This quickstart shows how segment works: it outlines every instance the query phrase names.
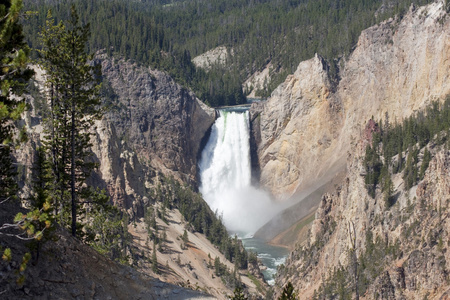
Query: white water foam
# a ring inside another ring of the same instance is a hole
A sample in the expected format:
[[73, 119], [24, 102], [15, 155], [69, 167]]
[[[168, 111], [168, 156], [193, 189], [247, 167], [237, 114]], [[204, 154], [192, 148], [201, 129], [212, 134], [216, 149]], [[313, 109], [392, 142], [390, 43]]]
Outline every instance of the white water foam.
[[201, 181], [200, 191], [206, 201], [212, 209], [222, 215], [223, 221], [228, 230], [244, 232], [251, 235], [280, 211], [283, 207], [274, 203], [266, 192], [251, 186], [251, 170], [249, 136], [249, 116], [248, 111], [240, 112], [220, 110], [220, 115], [212, 127], [211, 135], [201, 157], [199, 165]]
[[275, 281], [273, 277], [277, 272], [277, 268], [285, 262], [286, 256], [284, 256], [279, 258], [275, 258], [271, 255], [273, 254], [265, 253], [258, 253], [258, 257], [264, 264], [267, 268], [264, 270], [262, 272], [267, 281], [268, 285], [274, 285]]

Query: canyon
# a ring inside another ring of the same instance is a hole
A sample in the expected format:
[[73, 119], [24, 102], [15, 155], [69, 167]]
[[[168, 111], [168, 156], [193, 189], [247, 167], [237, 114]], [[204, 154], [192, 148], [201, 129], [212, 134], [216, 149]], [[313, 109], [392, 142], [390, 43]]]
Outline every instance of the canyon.
[[[362, 175], [364, 150], [369, 141], [364, 134], [369, 120], [388, 119], [392, 122], [398, 122], [423, 109], [434, 100], [442, 101], [450, 92], [450, 20], [446, 1], [438, 1], [422, 7], [412, 6], [404, 16], [390, 19], [363, 31], [352, 53], [341, 59], [337, 82], [331, 78], [326, 61], [318, 55], [299, 64], [295, 73], [287, 77], [266, 102], [253, 103], [249, 111], [252, 182], [272, 195], [276, 202], [295, 204], [295, 208], [282, 213], [278, 218], [288, 220], [282, 224], [270, 222], [257, 234], [276, 244], [289, 247], [292, 251], [276, 277], [275, 296], [279, 296], [284, 286], [290, 281], [299, 295], [309, 299], [333, 276], [332, 271], [350, 264], [349, 249], [354, 250], [357, 258], [364, 256], [369, 245], [379, 240], [386, 245], [401, 245], [398, 250], [402, 253], [389, 261], [374, 282], [367, 287], [364, 298], [371, 299], [379, 292], [382, 299], [421, 299], [426, 296], [437, 299], [449, 298], [448, 277], [449, 244], [437, 240], [449, 240], [448, 201], [450, 194], [448, 148], [429, 144], [432, 160], [423, 180], [410, 190], [404, 189], [400, 174], [393, 179], [397, 194], [396, 205], [389, 211], [384, 210], [381, 197], [373, 199], [367, 193]], [[203, 103], [189, 90], [179, 85], [166, 73], [99, 52], [94, 61], [102, 67], [105, 100], [109, 109], [93, 130], [92, 148], [98, 169], [88, 183], [106, 190], [112, 202], [130, 217], [129, 229], [134, 237], [135, 247], [142, 252], [148, 250], [143, 219], [157, 189], [168, 178], [189, 185], [195, 190], [199, 187], [199, 158], [217, 116], [216, 111]], [[171, 228], [169, 240], [173, 249], [186, 255], [178, 265], [175, 255], [168, 254], [161, 257], [173, 274], [153, 275], [148, 264], [142, 262], [140, 272], [115, 265], [67, 237], [58, 242], [56, 253], [68, 261], [61, 266], [53, 266], [51, 261], [40, 262], [48, 267], [49, 283], [39, 284], [38, 274], [30, 275], [34, 290], [15, 291], [10, 297], [33, 298], [43, 287], [52, 289], [58, 297], [81, 297], [78, 288], [97, 294], [102, 283], [82, 283], [73, 290], [65, 293], [51, 276], [76, 271], [67, 267], [82, 252], [90, 253], [91, 258], [80, 258], [82, 265], [107, 270], [110, 263], [111, 274], [97, 275], [108, 279], [107, 286], [116, 292], [110, 296], [124, 299], [129, 285], [139, 295], [157, 298], [179, 294], [186, 298], [210, 296], [175, 287], [171, 283], [193, 288], [196, 280], [199, 289], [223, 299], [234, 291], [211, 273], [208, 263], [212, 256], [226, 262], [223, 255], [200, 234], [189, 232], [192, 247], [182, 250], [179, 238], [186, 225], [178, 211], [170, 212]], [[24, 119], [29, 129], [30, 140], [17, 154], [18, 163], [32, 166], [38, 137], [43, 133], [36, 110], [30, 110]], [[254, 271], [240, 275], [252, 294], [262, 297], [268, 287], [261, 281], [259, 269], [254, 265]], [[278, 235], [309, 219], [308, 231], [283, 236]], [[207, 65], [216, 59], [208, 54], [198, 63]], [[224, 60], [225, 50], [218, 48], [219, 64]], [[20, 175], [25, 183], [32, 174], [26, 172]], [[37, 70], [36, 82], [42, 81], [42, 74]], [[261, 83], [265, 73], [255, 75]], [[356, 242], [352, 249], [351, 234]], [[157, 287], [150, 292], [146, 286]], [[370, 230], [373, 240], [366, 237]], [[234, 264], [225, 262], [231, 270]], [[83, 277], [82, 271], [73, 276]], [[35, 105], [30, 95], [29, 102]]]
[[450, 92], [449, 71], [449, 23], [443, 2], [437, 2], [421, 8], [411, 6], [410, 11], [401, 19], [391, 19], [363, 31], [353, 52], [347, 59], [343, 57], [339, 83], [334, 87], [330, 81], [325, 61], [318, 55], [311, 59], [300, 63], [295, 73], [288, 76], [265, 103], [254, 103], [251, 109], [260, 176], [260, 183], [280, 201], [287, 200], [299, 191], [313, 190], [329, 180], [345, 167], [346, 154], [357, 141], [366, 123], [372, 116], [376, 120], [384, 119], [387, 112], [391, 121], [400, 121], [429, 104], [433, 99], [441, 99]]
[[[404, 188], [402, 177], [393, 178], [398, 201], [391, 211], [384, 210], [381, 195], [373, 200], [368, 194], [363, 180], [364, 168], [362, 164], [368, 142], [364, 135], [369, 119], [398, 123], [425, 107], [434, 100], [443, 101], [450, 92], [450, 24], [445, 2], [441, 1], [422, 7], [411, 6], [404, 18], [391, 19], [363, 31], [353, 52], [341, 65], [339, 83], [334, 86], [328, 75], [326, 62], [318, 56], [299, 64], [297, 71], [275, 90], [267, 102], [254, 104], [251, 109], [254, 147], [259, 155], [253, 166], [259, 167], [260, 184], [273, 194], [278, 201], [300, 201], [294, 213], [287, 211], [263, 228], [259, 234], [263, 237], [271, 227], [278, 227], [278, 231], [269, 234], [269, 240], [282, 233], [272, 241], [286, 244], [293, 249], [284, 266], [279, 270], [276, 281], [276, 295], [280, 295], [282, 288], [290, 281], [301, 298], [310, 299], [322, 292], [335, 280], [336, 269], [351, 267], [350, 253], [356, 252], [356, 258], [364, 257], [371, 246], [382, 241], [387, 248], [399, 244], [400, 257], [379, 258], [376, 263], [385, 264], [375, 282], [370, 282], [363, 297], [367, 299], [421, 299], [425, 297], [436, 299], [447, 299], [449, 293], [447, 280], [448, 243], [437, 246], [434, 237], [448, 241], [448, 204], [442, 204], [450, 195], [448, 184], [448, 149], [431, 144], [433, 159], [423, 181], [410, 190]], [[308, 234], [293, 231], [293, 227], [301, 224], [317, 208]], [[287, 216], [292, 217], [288, 224], [277, 224]], [[295, 234], [285, 241], [289, 230]], [[422, 226], [414, 229], [419, 219]], [[302, 199], [309, 203], [301, 206]], [[366, 238], [369, 231], [373, 238]]]

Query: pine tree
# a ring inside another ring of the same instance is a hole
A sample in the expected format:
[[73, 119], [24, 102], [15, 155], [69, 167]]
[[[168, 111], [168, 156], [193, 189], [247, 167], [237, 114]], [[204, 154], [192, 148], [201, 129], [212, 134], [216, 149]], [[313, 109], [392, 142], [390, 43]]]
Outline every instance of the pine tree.
[[401, 171], [403, 167], [403, 164], [402, 147], [400, 143], [398, 144], [397, 153], [397, 163], [395, 167], [394, 173], [397, 173]]
[[414, 153], [415, 149], [409, 149], [405, 167], [405, 168], [403, 176], [403, 180], [405, 181], [405, 185], [406, 189], [410, 189], [416, 182], [417, 174], [416, 165], [414, 161]]
[[230, 297], [230, 299], [235, 300], [246, 300], [248, 299], [243, 292], [242, 288], [240, 287], [236, 287], [234, 291], [234, 293], [233, 297]]
[[[34, 72], [27, 67], [29, 50], [23, 40], [22, 27], [19, 22], [23, 5], [21, 0], [0, 1], [0, 205], [17, 198], [17, 186], [15, 177], [16, 173], [12, 164], [11, 148], [17, 146], [26, 139], [25, 128], [20, 129], [17, 125], [22, 113], [26, 110], [26, 105], [22, 97], [27, 83]], [[46, 211], [50, 208], [47, 202], [42, 201], [42, 205], [26, 214], [18, 213], [11, 223], [0, 224], [0, 235], [12, 236], [24, 240], [40, 240], [43, 236], [44, 231], [50, 226], [50, 220]], [[18, 283], [23, 283], [25, 278], [23, 273], [32, 256], [27, 252], [23, 257], [18, 271]], [[5, 249], [0, 245], [3, 252], [2, 258], [7, 262], [12, 260], [12, 252], [10, 248]], [[16, 202], [12, 204], [10, 205], [21, 205]]]
[[35, 161], [34, 165], [32, 169], [32, 187], [31, 206], [39, 209], [43, 207], [45, 203], [49, 201], [49, 191], [48, 187], [51, 183], [51, 170], [48, 161], [45, 156], [45, 151], [42, 147], [38, 147], [35, 152]]
[[392, 194], [394, 193], [393, 181], [392, 183], [391, 175], [388, 170], [388, 172], [385, 178], [384, 179], [384, 186], [383, 190], [384, 192], [383, 197], [385, 205], [385, 209], [389, 209], [393, 204]]
[[157, 274], [159, 274], [158, 264], [157, 259], [156, 246], [156, 242], [157, 241], [153, 240], [153, 245], [152, 262], [152, 271]]
[[[107, 207], [95, 210], [92, 210], [88, 213], [90, 221], [85, 227], [83, 231], [86, 235], [85, 240], [96, 250], [100, 253], [105, 255], [114, 260], [124, 263], [128, 262], [127, 251], [128, 230], [125, 224], [127, 218], [123, 219], [119, 210], [113, 206], [105, 206]], [[104, 193], [98, 193], [97, 196], [109, 199]]]
[[222, 265], [218, 256], [217, 255], [214, 261], [214, 265], [215, 271], [216, 276], [221, 276], [223, 274], [222, 271]]
[[61, 22], [55, 26], [50, 12], [45, 27], [41, 34], [42, 51], [40, 51], [41, 59], [40, 63], [46, 72], [46, 82], [51, 113], [49, 119], [44, 121], [47, 129], [46, 146], [51, 155], [55, 180], [55, 196], [61, 208], [59, 213], [70, 212], [71, 219], [70, 226], [72, 235], [75, 236], [77, 231], [77, 216], [81, 202], [92, 202], [93, 191], [84, 185], [87, 178], [96, 166], [87, 159], [90, 155], [90, 131], [95, 121], [101, 117], [99, 90], [99, 68], [91, 64], [93, 56], [86, 53], [85, 48], [90, 33], [88, 25], [83, 26], [79, 24], [79, 19], [74, 6], [72, 6], [70, 20], [65, 24]]
[[[35, 152], [35, 161], [32, 170], [32, 190], [30, 202], [31, 208], [36, 212], [40, 212], [40, 222], [34, 222], [33, 225], [38, 232], [44, 232], [44, 240], [49, 239], [53, 230], [49, 230], [54, 220], [54, 216], [51, 212], [52, 205], [48, 187], [51, 180], [50, 168], [47, 161], [42, 147], [38, 147]], [[38, 258], [41, 244], [39, 240], [36, 244], [37, 254]]]
[[293, 300], [297, 299], [294, 289], [294, 288], [291, 282], [288, 282], [285, 287], [284, 287], [281, 295], [279, 298], [279, 300]]
[[366, 171], [365, 182], [369, 195], [373, 198], [375, 198], [376, 188], [380, 178], [381, 171], [383, 164], [378, 153], [376, 149], [377, 149], [376, 145], [378, 145], [378, 141], [375, 141], [375, 133], [374, 138], [373, 146], [367, 145], [364, 163]]
[[15, 197], [17, 189], [15, 178], [15, 172], [12, 164], [11, 151], [11, 146], [13, 146], [25, 138], [24, 130], [20, 131], [19, 140], [14, 140], [13, 136], [17, 132], [16, 121], [20, 119], [22, 113], [26, 108], [26, 104], [20, 96], [24, 93], [26, 82], [33, 76], [33, 71], [27, 67], [29, 50], [23, 40], [22, 27], [19, 23], [19, 19], [23, 5], [21, 0], [12, 0], [0, 2], [0, 203]]
[[158, 230], [157, 225], [155, 214], [155, 212], [152, 206], [149, 206], [145, 214], [145, 218], [144, 218], [147, 230], [149, 237], [151, 240], [156, 239], [156, 235]]
[[186, 229], [184, 229], [184, 232], [182, 238], [183, 241], [185, 246], [187, 247], [187, 246], [189, 242], [188, 234]]
[[419, 177], [421, 181], [423, 179], [425, 175], [425, 171], [426, 171], [429, 165], [431, 159], [431, 155], [427, 148], [425, 148], [422, 163], [420, 170]]
[[51, 187], [53, 200], [55, 207], [55, 215], [59, 215], [61, 220], [63, 209], [67, 178], [64, 174], [67, 157], [65, 149], [68, 138], [67, 131], [62, 130], [62, 124], [67, 124], [66, 106], [61, 94], [62, 78], [64, 72], [60, 66], [62, 63], [61, 53], [63, 52], [58, 37], [63, 34], [64, 28], [62, 22], [55, 26], [49, 10], [44, 31], [40, 33], [41, 43], [44, 48], [40, 52], [42, 58], [40, 64], [46, 73], [46, 87], [48, 91], [49, 107], [48, 117], [43, 119], [46, 138], [42, 141], [47, 152], [50, 152], [53, 182]]

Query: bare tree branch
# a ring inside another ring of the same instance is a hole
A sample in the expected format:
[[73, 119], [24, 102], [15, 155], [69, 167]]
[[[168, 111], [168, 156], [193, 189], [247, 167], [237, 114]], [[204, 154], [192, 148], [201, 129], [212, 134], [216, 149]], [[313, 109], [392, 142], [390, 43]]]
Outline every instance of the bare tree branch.
[[12, 198], [10, 197], [8, 197], [0, 201], [0, 205], [6, 202]]

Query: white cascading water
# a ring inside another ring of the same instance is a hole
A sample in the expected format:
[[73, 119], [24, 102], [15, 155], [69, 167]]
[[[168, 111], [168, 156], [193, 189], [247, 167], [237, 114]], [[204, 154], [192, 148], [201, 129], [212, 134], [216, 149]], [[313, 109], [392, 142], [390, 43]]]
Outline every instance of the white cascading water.
[[211, 135], [201, 157], [199, 165], [201, 181], [200, 191], [212, 210], [217, 211], [222, 217], [224, 223], [228, 230], [245, 234], [252, 234], [279, 212], [281, 208], [274, 204], [265, 192], [251, 186], [251, 170], [249, 136], [249, 115], [247, 110], [243, 112], [220, 110], [220, 115], [212, 127]]

